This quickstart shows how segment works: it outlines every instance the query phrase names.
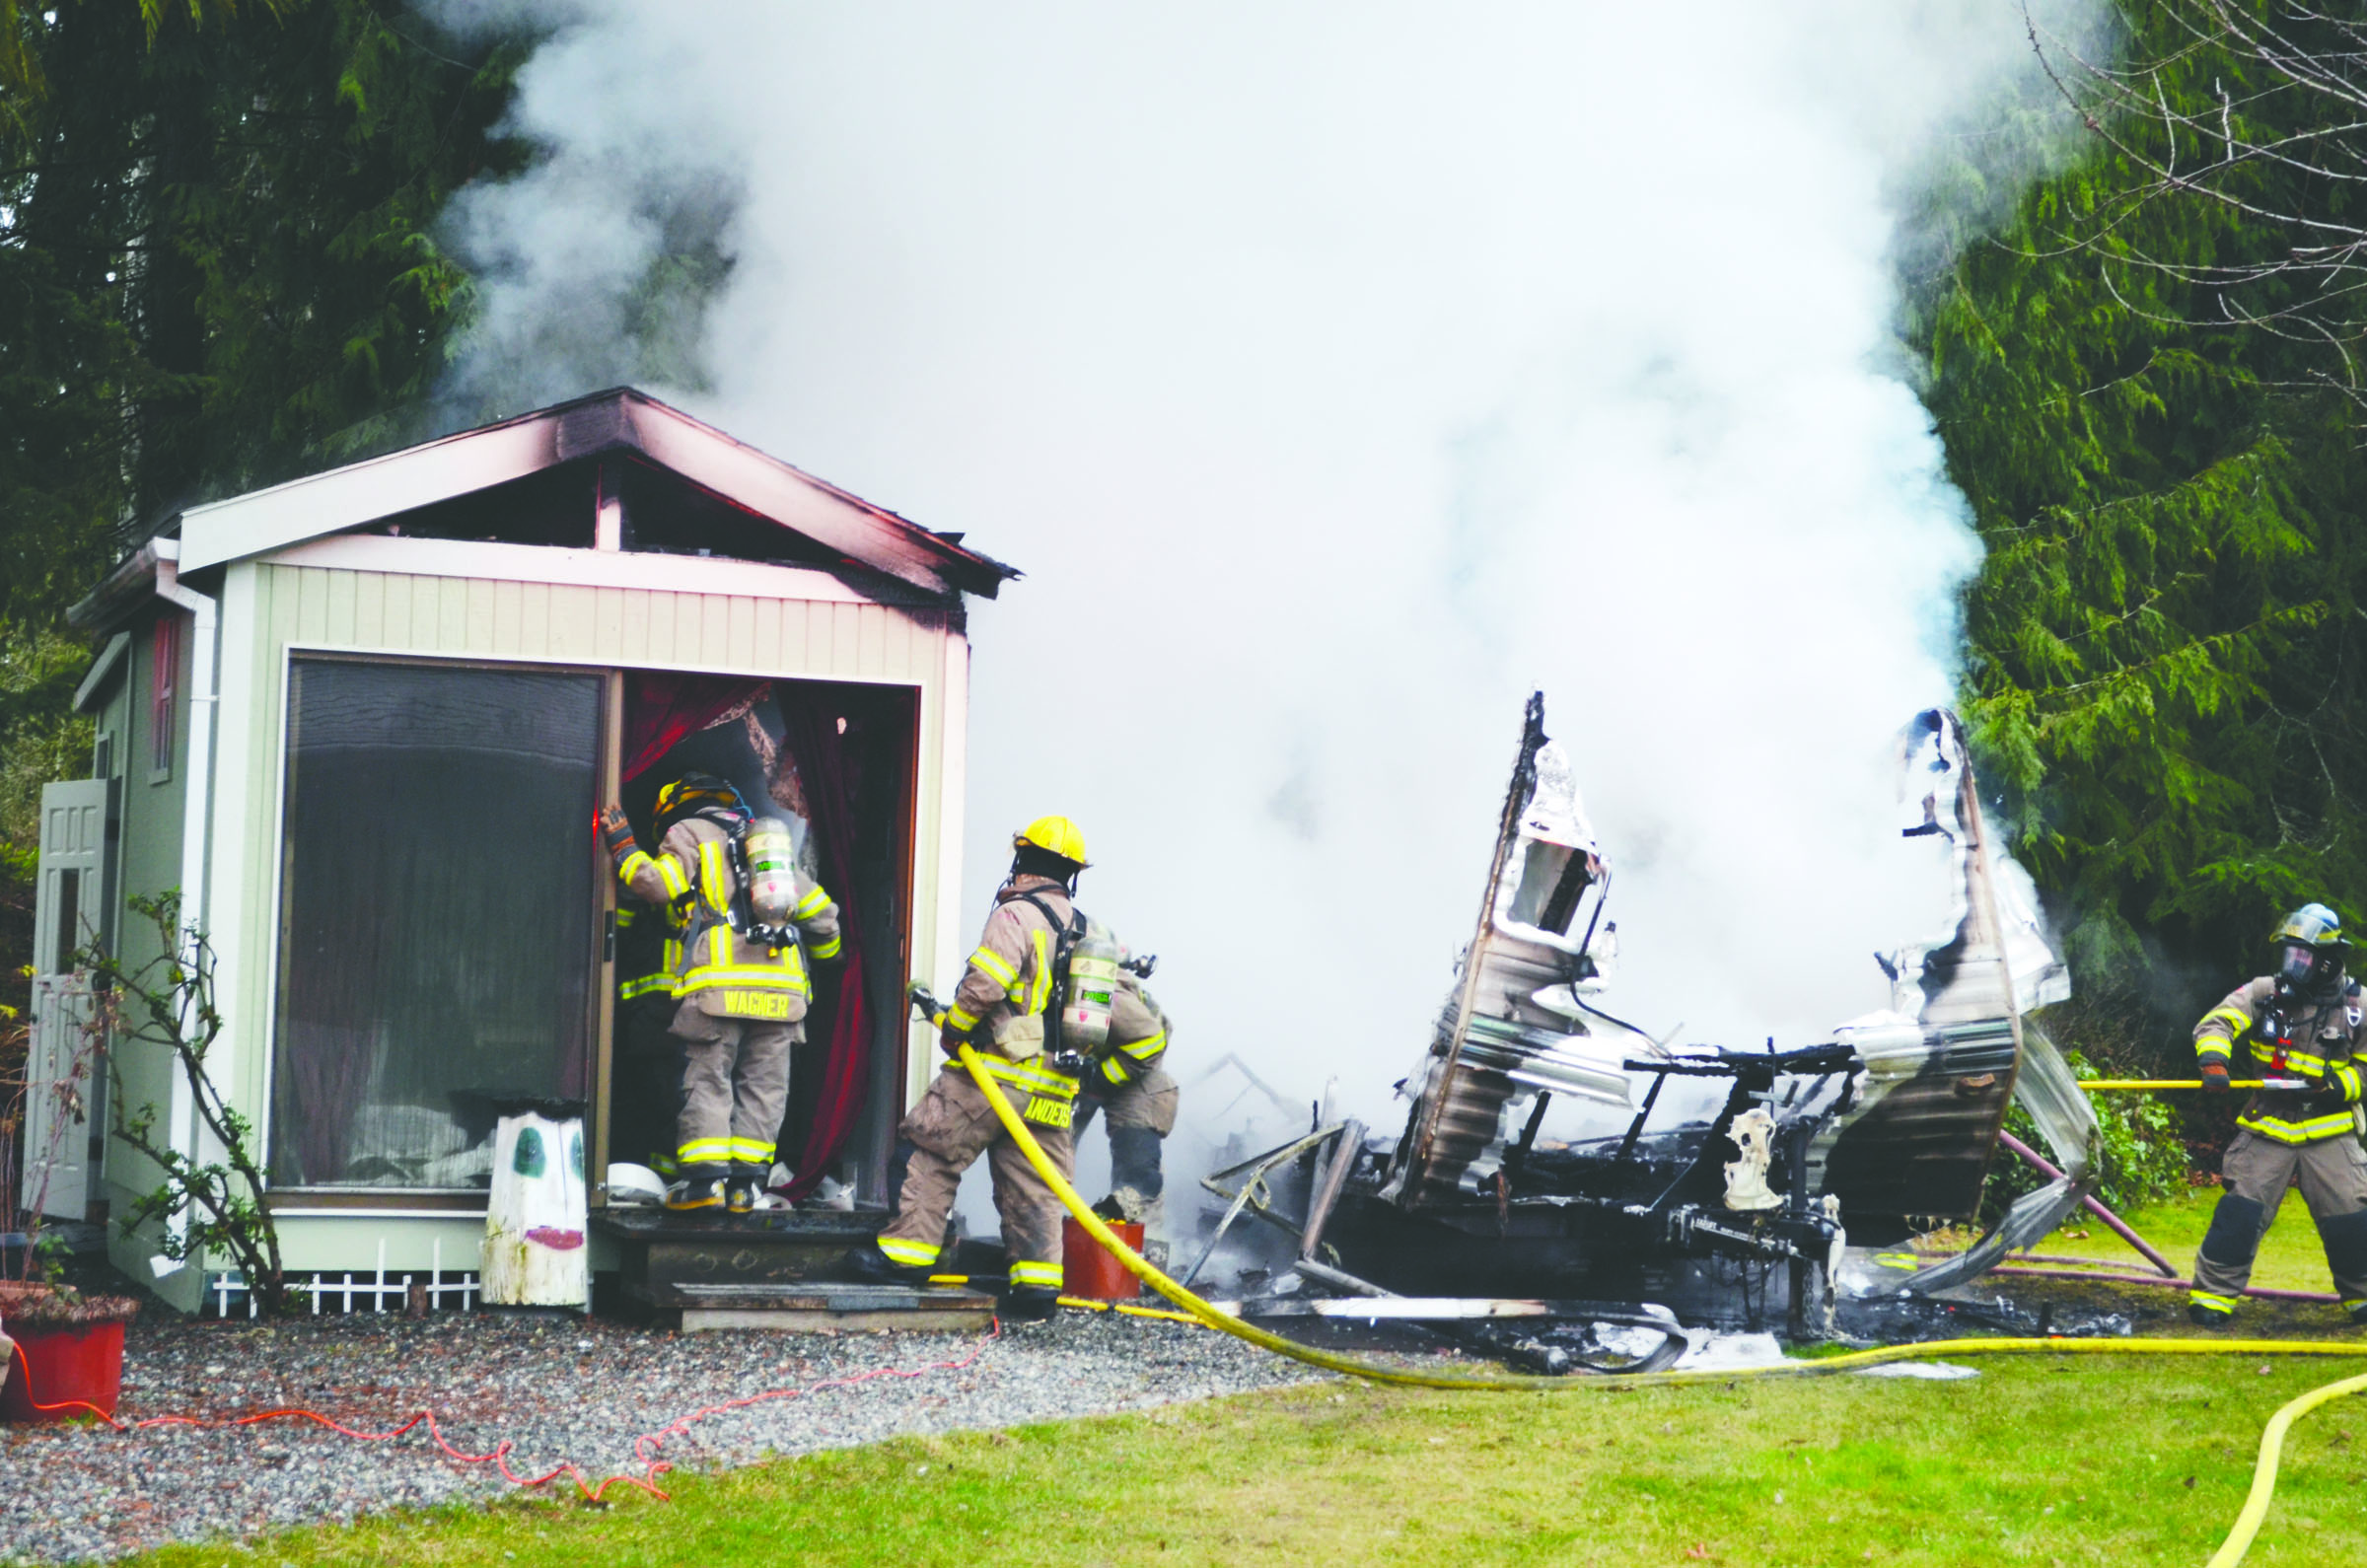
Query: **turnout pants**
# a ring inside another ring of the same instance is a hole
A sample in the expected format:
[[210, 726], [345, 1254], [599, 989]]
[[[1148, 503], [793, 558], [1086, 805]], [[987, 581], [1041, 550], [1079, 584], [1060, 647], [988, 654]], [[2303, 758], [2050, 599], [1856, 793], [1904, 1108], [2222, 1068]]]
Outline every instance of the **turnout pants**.
[[1158, 1231], [1163, 1220], [1163, 1143], [1176, 1124], [1181, 1088], [1164, 1069], [1154, 1067], [1133, 1081], [1112, 1089], [1089, 1077], [1077, 1103], [1075, 1134], [1081, 1138], [1097, 1114], [1106, 1114], [1112, 1158], [1112, 1188], [1125, 1219]]
[[803, 1038], [803, 1023], [712, 1017], [699, 1010], [693, 999], [680, 1003], [669, 1033], [682, 1047], [681, 1105], [678, 1123], [678, 1173], [685, 1179], [739, 1178], [761, 1182], [769, 1176], [786, 1107], [792, 1046]]
[[[913, 1148], [897, 1197], [896, 1218], [879, 1235], [880, 1249], [898, 1266], [925, 1267], [937, 1263], [962, 1174], [983, 1154], [987, 1157], [1012, 1286], [1057, 1289], [1062, 1285], [1062, 1206], [1003, 1128], [978, 1086], [959, 1064], [949, 1064], [897, 1129]], [[1030, 1123], [1029, 1130], [1063, 1176], [1073, 1174], [1073, 1138], [1069, 1129]], [[1024, 1097], [1012, 1093], [1015, 1105], [1025, 1105]]]
[[2222, 1169], [2224, 1191], [2199, 1249], [2190, 1301], [2214, 1311], [2232, 1312], [2249, 1279], [2259, 1243], [2295, 1178], [2318, 1228], [2337, 1293], [2345, 1304], [2367, 1299], [2367, 1153], [2357, 1137], [2347, 1134], [2290, 1146], [2240, 1128], [2225, 1153]]

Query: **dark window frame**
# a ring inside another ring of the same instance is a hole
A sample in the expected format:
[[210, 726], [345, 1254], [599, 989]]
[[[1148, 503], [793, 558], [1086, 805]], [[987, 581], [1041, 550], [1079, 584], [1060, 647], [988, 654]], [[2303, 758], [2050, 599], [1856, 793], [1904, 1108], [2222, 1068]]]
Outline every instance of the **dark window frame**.
[[177, 713], [181, 650], [185, 639], [181, 636], [182, 614], [169, 610], [158, 617], [153, 627], [149, 714], [151, 748], [149, 782], [164, 783], [172, 779], [178, 739]]
[[[507, 660], [476, 655], [395, 654], [308, 647], [292, 643], [282, 648], [270, 897], [269, 993], [261, 1050], [264, 1071], [260, 1111], [259, 1155], [266, 1184], [265, 1202], [273, 1207], [415, 1210], [422, 1213], [484, 1212], [486, 1192], [472, 1188], [311, 1184], [272, 1180], [285, 963], [282, 947], [287, 911], [286, 852], [297, 665], [301, 663], [334, 663], [446, 671], [474, 670], [513, 675], [561, 675], [595, 678], [597, 695], [592, 755], [596, 798], [605, 800], [613, 789], [611, 736], [616, 723], [615, 667], [568, 661]], [[607, 1053], [608, 976], [603, 949], [611, 879], [596, 855], [586, 857], [586, 894], [593, 917], [585, 955], [592, 1002], [585, 1010], [582, 1048], [592, 1125], [606, 1116], [599, 1103]]]

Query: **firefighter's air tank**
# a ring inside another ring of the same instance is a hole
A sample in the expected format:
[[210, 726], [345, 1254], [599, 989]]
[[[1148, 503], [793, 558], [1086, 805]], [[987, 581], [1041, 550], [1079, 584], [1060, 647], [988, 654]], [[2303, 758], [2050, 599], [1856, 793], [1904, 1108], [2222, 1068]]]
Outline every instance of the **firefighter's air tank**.
[[755, 920], [770, 927], [788, 924], [796, 901], [795, 881], [795, 842], [788, 825], [775, 818], [756, 818], [747, 828], [741, 844], [747, 870], [749, 904]]
[[1088, 1055], [1107, 1043], [1119, 972], [1121, 950], [1112, 930], [1097, 921], [1089, 920], [1085, 933], [1077, 941], [1069, 956], [1066, 993], [1060, 1017], [1060, 1037], [1063, 1048]]

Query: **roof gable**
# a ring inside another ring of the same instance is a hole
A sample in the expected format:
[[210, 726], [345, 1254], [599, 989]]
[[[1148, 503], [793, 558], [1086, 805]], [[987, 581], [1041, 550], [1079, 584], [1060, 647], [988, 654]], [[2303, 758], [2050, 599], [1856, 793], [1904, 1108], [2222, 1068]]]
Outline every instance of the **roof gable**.
[[[180, 518], [180, 569], [185, 572], [270, 551], [436, 506], [610, 452], [671, 472], [717, 499], [716, 526], [742, 529], [775, 527], [810, 541], [817, 550], [937, 596], [966, 592], [989, 598], [1016, 570], [805, 473], [633, 389], [618, 389], [290, 482], [186, 510]], [[665, 547], [652, 538], [639, 547]]]

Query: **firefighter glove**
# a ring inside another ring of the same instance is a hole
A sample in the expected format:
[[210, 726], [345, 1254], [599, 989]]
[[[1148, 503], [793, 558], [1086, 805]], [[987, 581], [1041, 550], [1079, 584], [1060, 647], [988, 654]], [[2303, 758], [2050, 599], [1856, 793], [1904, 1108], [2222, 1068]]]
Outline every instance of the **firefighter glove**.
[[2359, 1102], [2362, 1092], [2362, 1081], [2359, 1067], [2349, 1062], [2331, 1063], [2326, 1076], [2318, 1080], [2313, 1089], [2313, 1098], [2335, 1104], [2350, 1105]]
[[2200, 1070], [2201, 1084], [2203, 1091], [2214, 1096], [2227, 1094], [2231, 1081], [2229, 1070], [2225, 1063], [2211, 1061], [2203, 1063]]
[[612, 804], [601, 809], [596, 815], [595, 825], [607, 851], [612, 859], [621, 860], [637, 847], [631, 827], [620, 808]]

